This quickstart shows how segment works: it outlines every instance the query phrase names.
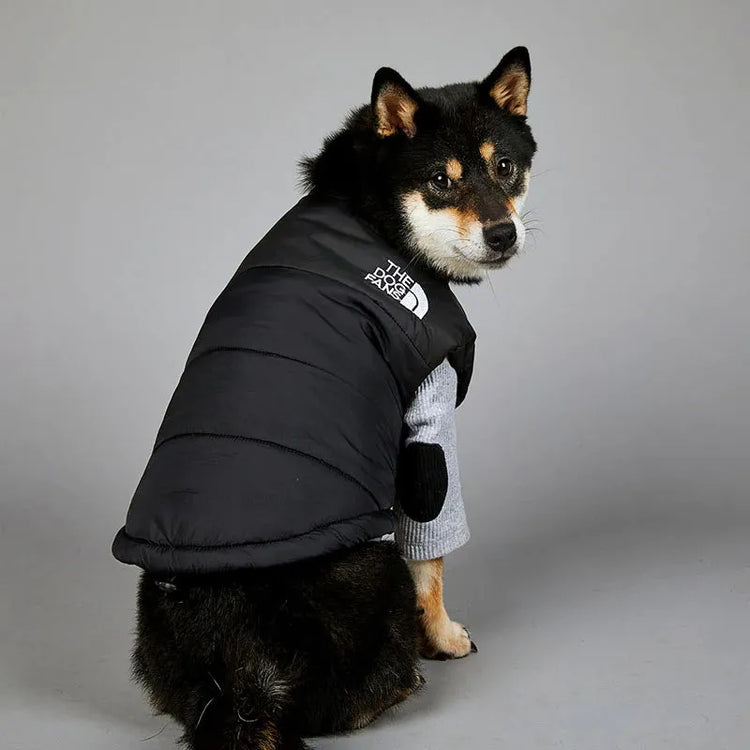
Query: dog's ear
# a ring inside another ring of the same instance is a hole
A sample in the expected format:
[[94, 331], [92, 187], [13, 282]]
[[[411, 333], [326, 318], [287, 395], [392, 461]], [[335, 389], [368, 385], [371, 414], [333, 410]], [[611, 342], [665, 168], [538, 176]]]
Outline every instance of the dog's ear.
[[372, 90], [371, 103], [375, 130], [380, 137], [387, 137], [401, 132], [412, 138], [416, 133], [415, 116], [420, 103], [417, 95], [413, 88], [406, 82], [400, 74], [391, 68], [383, 67], [378, 70], [374, 77]]
[[492, 72], [480, 85], [480, 95], [489, 96], [497, 105], [513, 115], [525, 116], [527, 112], [527, 101], [530, 88], [531, 70], [529, 53], [526, 47], [519, 46], [509, 51]]

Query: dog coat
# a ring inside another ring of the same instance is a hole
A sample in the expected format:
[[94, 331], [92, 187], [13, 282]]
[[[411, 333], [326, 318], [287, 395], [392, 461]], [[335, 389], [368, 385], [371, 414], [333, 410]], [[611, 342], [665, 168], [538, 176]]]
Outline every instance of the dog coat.
[[[307, 196], [288, 212], [249, 253], [208, 312], [158, 432], [153, 451], [130, 504], [125, 524], [115, 537], [112, 554], [119, 560], [158, 573], [209, 572], [286, 563], [353, 545], [392, 532], [397, 483], [408, 488], [422, 472], [434, 469], [440, 474], [438, 446], [404, 449], [404, 414], [420, 384], [446, 358], [457, 374], [457, 406], [465, 397], [472, 373], [475, 333], [447, 283], [403, 257], [350, 213], [343, 202]], [[428, 521], [440, 511], [440, 491], [402, 499], [410, 516]]]

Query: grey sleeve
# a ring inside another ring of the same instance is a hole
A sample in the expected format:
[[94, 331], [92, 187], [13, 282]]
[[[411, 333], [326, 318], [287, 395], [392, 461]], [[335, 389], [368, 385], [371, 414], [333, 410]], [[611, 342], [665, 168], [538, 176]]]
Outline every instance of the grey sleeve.
[[423, 560], [444, 556], [465, 544], [470, 536], [461, 492], [456, 441], [455, 410], [457, 387], [457, 375], [446, 359], [425, 380], [419, 388], [405, 415], [406, 437], [405, 446], [415, 443], [439, 445], [444, 455], [447, 478], [447, 486], [444, 503], [440, 512], [434, 520], [420, 523], [407, 515], [398, 500], [394, 507], [396, 518], [395, 538], [402, 555], [408, 559]]

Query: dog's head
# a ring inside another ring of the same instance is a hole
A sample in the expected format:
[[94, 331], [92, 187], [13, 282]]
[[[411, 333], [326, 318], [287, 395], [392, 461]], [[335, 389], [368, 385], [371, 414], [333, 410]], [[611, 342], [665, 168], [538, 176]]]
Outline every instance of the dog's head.
[[480, 83], [415, 90], [396, 72], [387, 68], [379, 70], [374, 80], [371, 106], [377, 135], [383, 140], [385, 175], [398, 199], [405, 240], [431, 266], [453, 280], [474, 281], [482, 278], [485, 270], [502, 267], [524, 245], [525, 227], [519, 216], [528, 189], [529, 171], [536, 145], [526, 122], [527, 99], [530, 85], [530, 61], [526, 48], [516, 48], [507, 54], [491, 74]]
[[502, 267], [523, 246], [526, 230], [519, 214], [527, 192], [531, 160], [537, 147], [526, 120], [527, 101], [530, 85], [530, 59], [525, 47], [517, 47], [506, 54], [494, 70], [482, 82], [455, 84], [437, 88], [413, 89], [401, 75], [389, 68], [382, 68], [375, 74], [370, 105], [353, 112], [344, 130], [330, 138], [319, 156], [304, 163], [308, 182], [313, 188], [344, 194], [369, 222], [411, 256], [415, 256], [440, 275], [453, 281], [480, 282], [487, 270]]

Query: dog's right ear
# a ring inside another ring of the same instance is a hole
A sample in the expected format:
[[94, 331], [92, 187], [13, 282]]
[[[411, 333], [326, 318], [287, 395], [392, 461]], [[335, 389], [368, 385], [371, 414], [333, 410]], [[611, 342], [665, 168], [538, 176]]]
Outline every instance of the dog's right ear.
[[419, 99], [415, 91], [403, 78], [400, 74], [391, 68], [383, 67], [378, 70], [373, 81], [371, 104], [375, 129], [378, 135], [382, 137], [388, 137], [400, 132], [411, 138], [416, 134], [415, 115], [419, 106]]
[[529, 93], [531, 78], [531, 67], [529, 53], [526, 47], [519, 46], [509, 51], [492, 72], [480, 85], [480, 91], [482, 95], [491, 98], [495, 104], [513, 115], [525, 116], [527, 112], [527, 101]]

